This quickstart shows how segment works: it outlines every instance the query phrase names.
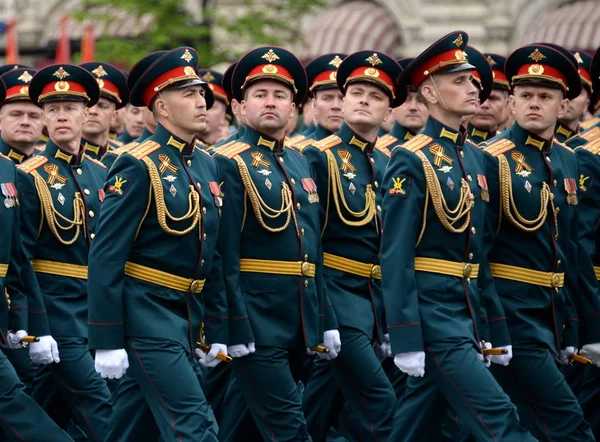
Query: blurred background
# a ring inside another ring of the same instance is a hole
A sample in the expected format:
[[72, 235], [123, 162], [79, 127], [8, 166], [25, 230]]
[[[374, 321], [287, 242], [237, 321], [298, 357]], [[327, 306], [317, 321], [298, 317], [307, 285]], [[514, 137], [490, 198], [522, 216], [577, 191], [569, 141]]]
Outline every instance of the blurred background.
[[38, 67], [57, 62], [78, 62], [95, 59], [113, 63], [126, 70], [140, 58], [151, 51], [189, 45], [199, 50], [201, 67], [224, 68], [251, 48], [262, 45], [282, 46], [293, 50], [305, 62], [323, 53], [338, 52], [350, 53], [362, 49], [381, 51], [397, 58], [416, 55], [439, 37], [452, 30], [465, 30], [470, 36], [470, 43], [483, 52], [493, 52], [506, 55], [519, 45], [541, 41], [557, 43], [571, 49], [592, 53], [600, 46], [600, 0], [298, 0], [0, 0], [0, 62], [8, 64], [18, 62]]

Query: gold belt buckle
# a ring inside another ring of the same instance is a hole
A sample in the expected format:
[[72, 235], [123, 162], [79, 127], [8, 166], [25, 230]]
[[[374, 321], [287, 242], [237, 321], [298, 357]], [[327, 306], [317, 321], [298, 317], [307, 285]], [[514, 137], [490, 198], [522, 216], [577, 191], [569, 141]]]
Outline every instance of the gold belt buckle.
[[559, 288], [560, 282], [561, 279], [559, 274], [555, 273], [554, 272], [551, 276], [551, 286], [554, 288]]
[[301, 267], [301, 272], [302, 276], [308, 277], [310, 274], [310, 263], [308, 262], [302, 262]]
[[379, 265], [373, 265], [371, 269], [370, 275], [371, 279], [382, 279], [382, 275], [381, 266]]
[[463, 277], [468, 279], [469, 277], [470, 279], [473, 270], [472, 266], [470, 263], [466, 263], [464, 266], [463, 271]]
[[193, 280], [190, 285], [190, 289], [189, 289], [191, 293], [200, 293], [202, 289], [202, 281], [200, 280]]

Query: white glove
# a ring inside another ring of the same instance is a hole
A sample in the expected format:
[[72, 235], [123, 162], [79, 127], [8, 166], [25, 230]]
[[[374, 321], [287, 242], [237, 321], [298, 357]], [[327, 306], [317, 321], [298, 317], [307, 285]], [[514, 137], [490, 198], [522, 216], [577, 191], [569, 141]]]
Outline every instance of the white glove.
[[39, 342], [34, 342], [29, 345], [30, 357], [32, 361], [37, 364], [43, 364], [43, 365], [60, 362], [58, 346], [55, 340], [49, 335], [39, 337]]
[[394, 362], [397, 367], [403, 372], [411, 376], [419, 377], [423, 377], [425, 373], [425, 353], [421, 351], [416, 352], [409, 352], [396, 354], [394, 357]]
[[570, 356], [577, 353], [577, 348], [576, 348], [572, 346], [568, 346], [563, 350], [560, 351], [560, 357], [559, 362], [564, 365], [568, 364], [570, 361]]
[[[481, 352], [478, 352], [477, 355], [480, 361], [484, 362], [486, 366], [486, 367], [490, 367], [491, 363], [491, 356], [486, 356], [485, 358]], [[488, 349], [492, 348], [492, 344], [488, 342], [485, 342], [485, 348]]]
[[28, 344], [22, 344], [21, 341], [26, 335], [27, 337], [27, 332], [23, 330], [19, 330], [15, 334], [9, 331], [6, 339], [6, 344], [1, 347], [12, 349], [18, 349], [22, 348]]
[[587, 344], [583, 346], [579, 353], [583, 356], [587, 357], [589, 359], [593, 361], [596, 366], [600, 367], [600, 343], [593, 343], [591, 344]]
[[504, 366], [508, 366], [511, 360], [513, 355], [512, 352], [512, 345], [507, 345], [509, 346], [499, 347], [508, 351], [508, 353], [504, 355], [491, 356], [491, 362], [495, 364], [503, 365]]
[[339, 331], [336, 329], [324, 331], [324, 341], [323, 346], [329, 349], [329, 353], [317, 353], [317, 356], [323, 359], [332, 360], [336, 358], [341, 350], [341, 340]]
[[383, 340], [384, 341], [380, 344], [377, 342], [374, 343], [374, 347], [375, 353], [379, 356], [383, 358], [387, 358], [391, 356], [391, 348], [389, 334], [385, 334]]
[[255, 352], [255, 344], [256, 343], [252, 342], [247, 344], [240, 344], [227, 347], [227, 352], [232, 358], [236, 358], [243, 357]]
[[102, 350], [96, 350], [95, 361], [95, 370], [100, 374], [102, 378], [115, 379], [120, 379], [129, 367], [128, 356], [125, 349], [106, 350]]
[[216, 357], [219, 352], [225, 354], [223, 355], [228, 355], [228, 350], [226, 345], [222, 344], [215, 343], [211, 345], [211, 348], [208, 354], [199, 349], [196, 349], [195, 352], [199, 359], [200, 364], [205, 367], [214, 367], [218, 365], [222, 361]]

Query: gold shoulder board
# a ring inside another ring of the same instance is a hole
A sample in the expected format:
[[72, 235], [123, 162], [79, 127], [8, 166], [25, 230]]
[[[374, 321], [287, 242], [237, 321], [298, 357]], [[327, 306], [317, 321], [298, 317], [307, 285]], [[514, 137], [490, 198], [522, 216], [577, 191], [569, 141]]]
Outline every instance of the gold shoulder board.
[[286, 143], [290, 145], [293, 145], [300, 142], [306, 138], [306, 136], [301, 134], [299, 134], [292, 137], [288, 137], [286, 140]]
[[315, 145], [319, 150], [323, 152], [342, 143], [342, 141], [340, 137], [336, 135], [331, 135], [317, 142]]
[[151, 140], [149, 140], [141, 143], [134, 148], [129, 151], [130, 154], [137, 159], [141, 159], [156, 151], [161, 147], [159, 143]]
[[580, 124], [580, 128], [583, 130], [586, 130], [598, 123], [600, 122], [600, 118], [598, 117], [596, 117], [589, 120], [585, 121]]
[[308, 138], [292, 146], [293, 147], [300, 151], [302, 151], [307, 147], [313, 145], [314, 145], [318, 142], [314, 139], [310, 138]]
[[224, 149], [231, 146], [232, 145], [238, 141], [235, 139], [232, 140], [228, 141], [228, 142], [218, 146], [214, 146], [213, 149], [214, 151], [218, 151], [222, 149]]
[[243, 142], [238, 141], [233, 144], [225, 149], [219, 148], [216, 153], [229, 158], [233, 158], [243, 152], [251, 148], [251, 145]]
[[581, 147], [582, 148], [591, 152], [596, 155], [600, 153], [600, 138], [597, 138], [586, 144]]
[[389, 146], [398, 142], [398, 139], [390, 134], [386, 134], [378, 139], [375, 148], [389, 148]]
[[388, 148], [384, 146], [380, 146], [377, 144], [376, 143], [375, 149], [381, 152], [388, 157], [391, 157], [391, 153], [389, 149]]
[[557, 141], [558, 140], [554, 140], [555, 143], [559, 146], [567, 150], [571, 153], [575, 154], [575, 151], [571, 148], [567, 146], [567, 145]]
[[32, 157], [24, 162], [16, 166], [18, 169], [26, 173], [30, 173], [48, 162], [48, 160], [46, 157], [37, 155]]
[[423, 134], [419, 134], [414, 137], [408, 141], [402, 144], [401, 147], [412, 152], [416, 152], [422, 149], [433, 141], [433, 138]]
[[109, 139], [108, 143], [115, 149], [117, 149], [124, 146], [124, 143], [120, 141], [112, 139]]
[[513, 149], [516, 147], [514, 143], [507, 139], [502, 139], [482, 148], [484, 150], [493, 156], [496, 157]]
[[88, 160], [92, 162], [105, 169], [107, 169], [107, 167], [101, 162], [85, 154], [86, 160]]
[[591, 129], [584, 132], [580, 134], [581, 138], [582, 138], [588, 142], [600, 137], [600, 127], [595, 127]]

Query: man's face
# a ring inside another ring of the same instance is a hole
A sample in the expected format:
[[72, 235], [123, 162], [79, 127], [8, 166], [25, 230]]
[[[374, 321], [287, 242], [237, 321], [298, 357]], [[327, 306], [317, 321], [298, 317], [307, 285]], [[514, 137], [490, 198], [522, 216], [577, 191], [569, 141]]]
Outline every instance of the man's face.
[[391, 112], [390, 103], [390, 99], [386, 93], [380, 88], [374, 85], [367, 83], [361, 82], [351, 84], [347, 86], [343, 104], [343, 113], [345, 121], [352, 126], [359, 127], [364, 130], [371, 130], [375, 128], [379, 128], [384, 120]]
[[400, 106], [396, 107], [393, 111], [396, 121], [402, 126], [415, 133], [420, 131], [425, 126], [429, 113], [427, 108], [420, 98], [419, 94], [416, 92], [409, 92], [406, 101]]
[[246, 126], [246, 118], [241, 113], [241, 103], [234, 98], [232, 98], [231, 103], [232, 112], [240, 125], [242, 126]]
[[510, 99], [510, 105], [515, 119], [522, 128], [536, 134], [540, 134], [551, 128], [553, 129], [558, 119], [562, 118], [567, 107], [567, 100], [563, 99], [563, 95], [561, 90], [541, 86], [531, 85], [518, 85], [514, 87], [514, 92]]
[[315, 119], [319, 125], [331, 132], [336, 132], [341, 126], [343, 122], [342, 106], [344, 97], [338, 88], [332, 88], [330, 89], [320, 90], [316, 91], [314, 100], [312, 102], [314, 110]]
[[84, 137], [101, 135], [109, 132], [111, 125], [116, 119], [116, 107], [115, 103], [103, 97], [101, 97], [96, 105], [90, 108], [88, 117], [83, 127], [83, 131]]
[[143, 111], [147, 108], [144, 106], [136, 107], [138, 106], [127, 105], [125, 113], [125, 127], [128, 132], [133, 138], [137, 138], [141, 135], [144, 128], [144, 115]]
[[221, 139], [221, 132], [226, 120], [226, 106], [221, 100], [215, 100], [213, 106], [206, 111], [207, 116], [206, 123], [206, 129], [202, 132], [201, 137], [204, 142], [210, 145], [214, 144]]
[[480, 105], [476, 114], [470, 119], [470, 123], [477, 128], [486, 131], [493, 131], [497, 129], [499, 125], [505, 121], [505, 109], [508, 105], [508, 92], [496, 89], [492, 89], [491, 93], [487, 100]]
[[47, 128], [49, 135], [56, 143], [65, 144], [81, 139], [83, 126], [88, 116], [88, 109], [83, 102], [63, 101], [43, 103], [43, 121]]
[[111, 132], [119, 134], [123, 132], [125, 123], [125, 115], [126, 111], [125, 107], [119, 108], [121, 109], [116, 110], [116, 115], [115, 120], [111, 125]]
[[433, 104], [442, 108], [447, 112], [461, 117], [473, 115], [477, 112], [479, 89], [474, 85], [471, 71], [463, 71], [459, 72], [438, 74], [431, 77], [422, 85], [422, 92]]
[[179, 128], [182, 132], [193, 135], [205, 131], [207, 115], [206, 110], [205, 89], [200, 85], [195, 85], [182, 88], [163, 91], [159, 96], [154, 105], [159, 109], [159, 114], [168, 121], [174, 127]]
[[10, 102], [3, 105], [0, 111], [0, 119], [2, 126], [2, 138], [9, 144], [15, 146], [27, 145], [29, 144], [34, 145], [39, 139], [42, 133], [43, 123], [43, 112], [39, 107], [28, 101], [18, 101], [10, 103]]
[[244, 99], [241, 104], [242, 104], [241, 114], [246, 118], [248, 125], [252, 127], [256, 130], [265, 134], [279, 137], [295, 113], [295, 104], [294, 104], [291, 90], [286, 86], [278, 81], [270, 80], [261, 80], [252, 84], [246, 89]]
[[580, 120], [584, 113], [588, 108], [590, 100], [588, 90], [582, 87], [582, 91], [579, 96], [573, 99], [568, 100], [567, 108], [564, 115], [560, 120], [568, 124], [572, 123]]

